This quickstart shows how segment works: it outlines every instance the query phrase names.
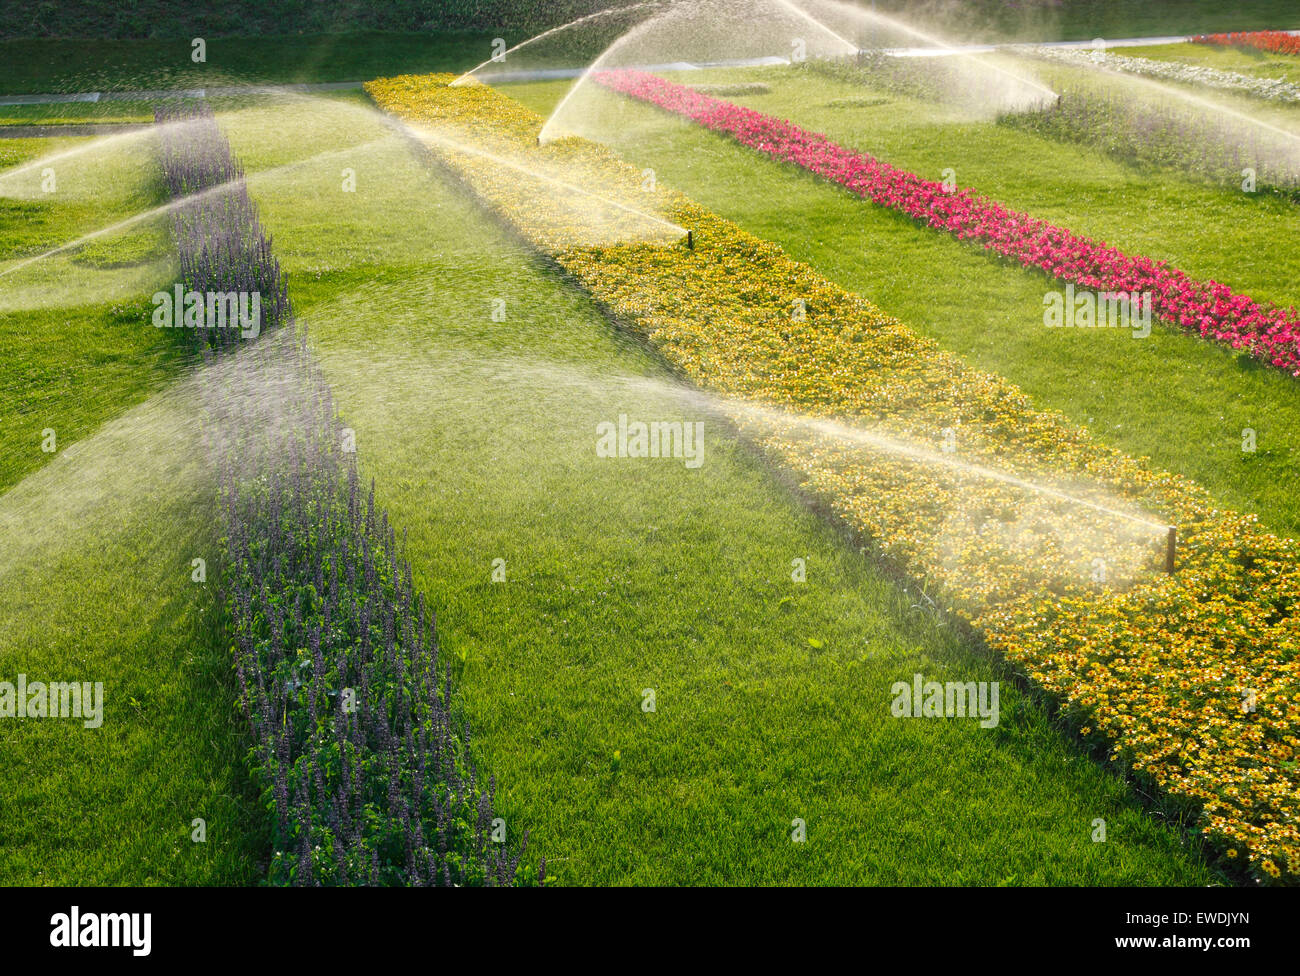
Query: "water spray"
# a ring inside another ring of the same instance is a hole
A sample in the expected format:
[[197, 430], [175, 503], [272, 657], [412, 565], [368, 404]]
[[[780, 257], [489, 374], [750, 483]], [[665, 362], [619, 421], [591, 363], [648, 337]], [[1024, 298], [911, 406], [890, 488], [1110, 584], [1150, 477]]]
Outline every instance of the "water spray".
[[405, 125], [406, 130], [417, 140], [436, 145], [445, 152], [460, 153], [487, 161], [548, 185], [667, 229], [674, 234], [690, 234], [686, 229], [664, 218], [583, 188], [573, 183], [543, 172], [523, 161], [517, 161], [442, 134], [426, 125]]
[[723, 409], [737, 416], [747, 416], [778, 428], [792, 425], [814, 434], [859, 445], [897, 457], [937, 467], [946, 467], [958, 473], [1005, 484], [1042, 496], [1091, 510], [1103, 516], [1152, 530], [1154, 536], [1163, 529], [1166, 539], [1165, 568], [1168, 574], [1175, 573], [1177, 552], [1177, 528], [1111, 505], [1104, 504], [1006, 471], [959, 459], [954, 455], [936, 451], [912, 442], [905, 441], [885, 433], [851, 426], [834, 420], [793, 413], [756, 403], [739, 401], [718, 401]]
[[[236, 178], [135, 214], [105, 227], [100, 228], [39, 254], [32, 256], [0, 269], [0, 277], [4, 277], [38, 262], [68, 251], [104, 236], [122, 231], [132, 226], [207, 199], [220, 196], [235, 189], [241, 184], [254, 184], [267, 177], [278, 175], [309, 163], [332, 156], [364, 150], [379, 144], [379, 139], [358, 146], [323, 152], [268, 169], [240, 175]], [[188, 121], [169, 125], [189, 125]]]
[[820, 20], [788, 0], [776, 0], [779, 6], [787, 10], [798, 18], [823, 31], [831, 37], [838, 43], [844, 45], [850, 54], [856, 57], [860, 52], [858, 46], [847, 39]]
[[554, 35], [592, 21], [616, 14], [627, 13], [648, 7], [661, 7], [666, 0], [647, 0], [626, 6], [600, 11], [580, 17], [570, 22], [548, 30], [526, 40], [487, 60], [462, 75], [450, 83], [450, 87], [462, 86], [472, 81], [477, 81], [476, 73], [495, 62], [502, 62], [511, 54], [523, 48]]

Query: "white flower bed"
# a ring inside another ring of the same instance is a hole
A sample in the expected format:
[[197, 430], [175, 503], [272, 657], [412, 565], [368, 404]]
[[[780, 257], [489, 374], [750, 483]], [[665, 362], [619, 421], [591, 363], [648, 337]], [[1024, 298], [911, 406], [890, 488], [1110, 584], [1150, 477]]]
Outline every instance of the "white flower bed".
[[1056, 48], [1036, 46], [1027, 46], [1019, 49], [1021, 53], [1051, 61], [1078, 66], [1097, 66], [1133, 74], [1245, 93], [1267, 99], [1300, 103], [1300, 86], [1281, 79], [1265, 79], [1225, 70], [1136, 57], [1130, 57], [1088, 48]]

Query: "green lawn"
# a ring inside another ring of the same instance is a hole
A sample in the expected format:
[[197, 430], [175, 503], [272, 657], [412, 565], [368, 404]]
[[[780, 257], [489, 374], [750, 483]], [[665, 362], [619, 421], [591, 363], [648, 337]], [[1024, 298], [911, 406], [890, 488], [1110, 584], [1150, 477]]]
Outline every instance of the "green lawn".
[[[771, 470], [671, 384], [659, 362], [390, 134], [355, 97], [219, 105], [346, 421], [434, 608], [482, 769], [496, 774], [504, 815], [561, 883], [1207, 884], [1219, 880], [1184, 834], [1143, 808], [1120, 778], [1095, 763], [975, 644], [936, 619], [785, 489]], [[161, 220], [136, 226], [0, 278], [0, 528], [9, 540], [0, 569], [0, 674], [106, 682], [106, 722], [98, 731], [63, 722], [0, 723], [0, 747], [24, 772], [0, 797], [0, 883], [250, 883], [260, 877], [261, 817], [242, 772], [243, 733], [211, 589], [190, 582], [190, 559], [218, 552], [194, 409], [179, 375], [185, 359], [167, 334], [147, 327], [147, 295], [174, 277]], [[629, 104], [627, 129], [609, 138], [625, 156], [983, 366], [1002, 373], [1112, 442], [1200, 480], [1226, 502], [1295, 531], [1296, 383], [1192, 338], [1159, 331], [1146, 341], [1043, 330], [1043, 276], [1011, 268], [727, 142]], [[773, 94], [746, 100], [931, 175], [953, 165], [960, 181], [1027, 210], [1281, 301], [1300, 302], [1292, 210], [1143, 172], [901, 99], [872, 110], [829, 105], [861, 90], [775, 74]], [[31, 188], [40, 166], [0, 201], [0, 270], [162, 201], [147, 150], [60, 162], [60, 192], [47, 199]], [[211, 45], [205, 79], [331, 80], [476, 64], [481, 37]], [[2, 44], [8, 91], [198, 83], [170, 62], [178, 42], [143, 41], [105, 49]], [[938, 680], [1003, 680], [1000, 725], [889, 718], [890, 685], [919, 671]], [[595, 424], [619, 416], [705, 422], [705, 465], [596, 458]], [[79, 147], [78, 140], [2, 140], [0, 168]], [[539, 110], [555, 102], [564, 86], [540, 83], [508, 90]], [[1241, 427], [1259, 431], [1259, 453], [1240, 454]], [[40, 452], [42, 428], [57, 428], [60, 452]], [[208, 820], [207, 844], [188, 840], [194, 816]], [[807, 559], [808, 582], [790, 581], [793, 558]], [[793, 819], [807, 822], [808, 843], [790, 842]], [[491, 583], [493, 559], [505, 559], [507, 582]], [[1096, 817], [1107, 820], [1107, 842], [1090, 841]], [[343, 170], [355, 171], [357, 192], [342, 192]], [[656, 712], [642, 711], [643, 690], [655, 689]], [[492, 321], [493, 300], [505, 299], [506, 321]]]
[[[1276, 54], [1260, 51], [1206, 44], [1181, 43], [1127, 48], [1115, 52], [1121, 55], [1179, 62], [1192, 65], [1209, 67], [1272, 79], [1277, 78], [1300, 84], [1300, 59], [1292, 55]], [[1291, 23], [1292, 29], [1300, 25]]]
[[[545, 854], [549, 872], [563, 883], [1206, 883], [1211, 877], [1173, 833], [1138, 808], [1120, 779], [1100, 768], [1057, 731], [1042, 708], [1004, 682], [1003, 722], [993, 731], [968, 722], [905, 722], [889, 717], [889, 686], [916, 672], [991, 681], [1001, 672], [976, 646], [941, 625], [782, 487], [763, 463], [665, 381], [663, 369], [643, 348], [615, 332], [588, 300], [521, 247], [350, 102], [333, 109], [295, 107], [281, 122], [315, 132], [314, 154], [330, 132], [338, 149], [291, 171], [279, 170], [299, 136], [275, 137], [280, 111], [250, 109], [221, 119], [242, 159], [346, 423], [355, 428], [362, 466], [406, 540], [417, 583], [430, 597], [482, 766], [496, 775], [510, 829], [531, 831], [530, 860]], [[656, 419], [704, 419], [707, 462], [696, 471], [674, 462], [627, 463], [595, 457], [595, 425], [620, 413]], [[808, 559], [809, 582], [791, 582], [791, 559]], [[1095, 817], [1107, 819], [1109, 841], [1091, 843]], [[795, 817], [810, 827], [806, 845], [789, 839]], [[357, 193], [341, 191], [341, 167], [356, 171]], [[507, 582], [490, 581], [494, 559], [505, 559]], [[506, 322], [490, 319], [496, 298], [505, 299]], [[646, 688], [655, 689], [656, 712], [641, 711]]]
[[[164, 218], [142, 221], [41, 260], [31, 259], [161, 204], [165, 195], [153, 156], [152, 136], [130, 136], [109, 140], [5, 140], [0, 147], [0, 299], [0, 429], [0, 490], [6, 489], [53, 457], [42, 449], [46, 430], [53, 430], [60, 450], [90, 434], [102, 423], [143, 400], [175, 374], [182, 356], [174, 337], [148, 326], [151, 307], [146, 298], [176, 278]], [[41, 189], [44, 170], [53, 170], [53, 190], [47, 193]]]
[[148, 102], [111, 100], [95, 102], [66, 102], [0, 106], [0, 125], [66, 125], [118, 123], [148, 123], [154, 120], [153, 106]]
[[[659, 178], [793, 254], [974, 363], [1020, 384], [1043, 406], [1060, 410], [1105, 441], [1201, 482], [1228, 505], [1258, 514], [1269, 527], [1288, 534], [1300, 532], [1300, 498], [1291, 487], [1300, 476], [1300, 392], [1297, 381], [1206, 341], [1158, 326], [1149, 338], [1137, 341], [1121, 330], [1048, 330], [1042, 323], [1044, 293], [1062, 286], [1040, 273], [1009, 265], [937, 231], [923, 228], [792, 166], [783, 165], [651, 108], [628, 101], [607, 129], [609, 143], [637, 165], [653, 167]], [[1300, 252], [1293, 247], [1300, 209], [1277, 198], [1234, 193], [1164, 173], [1143, 173], [1094, 153], [983, 122], [958, 121], [936, 106], [895, 97], [873, 107], [839, 107], [835, 101], [864, 93], [861, 88], [782, 69], [681, 76], [693, 83], [742, 77], [763, 78], [771, 93], [731, 99], [793, 121], [935, 180], [950, 166], [959, 182], [1009, 205], [1129, 250], [1170, 261], [1195, 275], [1215, 278], [1259, 298], [1300, 305]], [[562, 82], [507, 86], [507, 92], [545, 115], [566, 90]], [[1251, 455], [1241, 451], [1243, 428], [1256, 430], [1259, 449]]]
[[[192, 559], [206, 559], [208, 580], [216, 580], [218, 547], [212, 514], [213, 483], [204, 466], [195, 404], [182, 388], [127, 410], [0, 496], [0, 536], [5, 539], [0, 569], [0, 676], [5, 680], [103, 682], [103, 725], [89, 730], [79, 721], [29, 719], [0, 721], [0, 751], [6, 762], [5, 789], [0, 790], [0, 884], [244, 884], [259, 879], [261, 820], [244, 774], [242, 726], [213, 583], [192, 582]], [[207, 842], [191, 841], [194, 818], [206, 820]]]
[[[163, 195], [151, 142], [135, 138], [94, 144], [80, 140], [5, 140], [0, 149], [0, 273], [0, 283], [0, 539], [0, 680], [104, 682], [104, 725], [94, 730], [69, 720], [0, 721], [0, 749], [9, 767], [0, 797], [0, 884], [238, 884], [257, 880], [261, 821], [244, 779], [241, 727], [213, 589], [191, 582], [191, 559], [202, 558], [216, 571], [211, 483], [202, 468], [196, 409], [180, 392], [162, 398], [188, 360], [172, 335], [152, 328], [147, 296], [176, 277], [164, 221], [144, 222], [18, 269], [18, 263], [160, 204]], [[207, 842], [190, 841], [194, 817], [207, 820]], [[56, 172], [53, 192], [39, 188], [45, 163]], [[42, 451], [46, 428], [55, 431], [55, 452]]]

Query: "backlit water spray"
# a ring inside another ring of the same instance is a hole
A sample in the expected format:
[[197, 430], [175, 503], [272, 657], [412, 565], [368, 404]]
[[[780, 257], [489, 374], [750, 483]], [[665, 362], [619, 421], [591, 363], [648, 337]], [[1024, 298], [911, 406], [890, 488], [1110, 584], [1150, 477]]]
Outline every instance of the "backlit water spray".
[[234, 189], [241, 184], [255, 185], [259, 180], [268, 179], [289, 172], [298, 167], [332, 156], [363, 151], [373, 144], [327, 152], [242, 176], [238, 179], [169, 202], [134, 214], [112, 224], [95, 230], [36, 255], [20, 260], [0, 270], [0, 277], [4, 277], [36, 263], [77, 248], [97, 239], [118, 233], [140, 223], [164, 216], [172, 212], [209, 199], [218, 198]]
[[[594, 451], [595, 422], [619, 416], [708, 418], [709, 444], [732, 439], [734, 429], [815, 490], [843, 496], [846, 484], [868, 497], [916, 498], [918, 507], [893, 510], [883, 541], [898, 529], [914, 537], [923, 562], [959, 576], [970, 568], [971, 548], [1000, 552], [1003, 564], [1014, 564], [1017, 590], [1062, 584], [1122, 587], [1149, 576], [1162, 561], [1166, 570], [1171, 527], [1086, 474], [1042, 476], [1010, 470], [984, 458], [947, 453], [906, 433], [794, 412], [770, 404], [707, 393], [668, 379], [596, 372], [523, 354], [485, 357], [453, 348], [415, 352], [410, 359], [375, 358], [363, 347], [332, 353], [350, 369], [386, 376], [439, 399], [438, 415], [454, 425], [456, 410], [476, 414], [507, 396], [529, 404], [510, 412], [512, 426], [521, 423], [517, 410], [530, 410], [547, 429], [546, 451], [569, 450], [582, 454]], [[347, 319], [355, 313], [346, 300], [316, 314]], [[528, 430], [520, 428], [499, 435], [526, 451]], [[1100, 579], [1090, 576], [1100, 556], [1107, 565]], [[562, 441], [555, 441], [557, 424], [569, 431]], [[1154, 560], [1161, 543], [1165, 543], [1165, 561]]]
[[486, 60], [463, 74], [450, 84], [454, 87], [465, 84], [472, 80], [476, 80], [479, 72], [495, 64], [503, 64], [510, 55], [568, 31], [599, 21], [604, 21], [614, 16], [664, 7], [667, 0], [648, 0], [648, 2], [636, 3], [623, 7], [600, 11], [580, 17], [570, 22], [545, 31], [507, 49], [498, 56]]
[[843, 60], [857, 55], [863, 46], [856, 38], [883, 49], [886, 36], [910, 45], [920, 44], [938, 53], [951, 54], [954, 96], [983, 115], [1052, 103], [1056, 93], [1033, 77], [976, 54], [958, 52], [943, 39], [885, 15], [832, 0], [682, 0], [638, 23], [606, 48], [568, 90], [547, 119], [540, 136], [542, 144], [564, 135], [580, 135], [600, 141], [627, 124], [613, 97], [593, 82], [593, 74], [621, 68], [667, 71], [694, 66], [800, 62], [820, 59]]
[[[566, 179], [540, 168], [536, 159], [516, 160], [467, 143], [427, 126], [409, 126], [416, 139], [435, 145], [441, 152], [465, 154], [532, 181], [539, 182], [549, 189], [553, 200], [559, 201], [563, 196], [565, 205], [577, 213], [581, 223], [572, 231], [586, 243], [607, 243], [635, 240], [646, 241], [661, 240], [666, 242], [679, 241], [689, 236], [688, 230], [671, 221], [623, 202], [581, 187], [570, 179]], [[612, 210], [632, 221], [611, 221], [602, 211]], [[581, 179], [575, 173], [572, 179]]]

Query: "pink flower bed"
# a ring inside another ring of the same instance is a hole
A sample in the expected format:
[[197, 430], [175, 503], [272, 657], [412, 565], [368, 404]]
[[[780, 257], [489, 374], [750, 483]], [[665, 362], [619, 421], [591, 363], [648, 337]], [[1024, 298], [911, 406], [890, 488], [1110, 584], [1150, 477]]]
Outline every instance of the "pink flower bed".
[[777, 159], [790, 162], [840, 184], [856, 194], [1004, 256], [1081, 287], [1100, 292], [1151, 292], [1154, 314], [1178, 326], [1252, 355], [1300, 377], [1300, 312], [1257, 302], [1215, 281], [1199, 281], [1160, 261], [1133, 255], [1008, 208], [965, 189], [947, 193], [941, 183], [925, 179], [781, 120], [698, 92], [642, 71], [619, 70], [595, 73], [595, 80], [608, 88], [673, 112]]

